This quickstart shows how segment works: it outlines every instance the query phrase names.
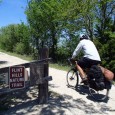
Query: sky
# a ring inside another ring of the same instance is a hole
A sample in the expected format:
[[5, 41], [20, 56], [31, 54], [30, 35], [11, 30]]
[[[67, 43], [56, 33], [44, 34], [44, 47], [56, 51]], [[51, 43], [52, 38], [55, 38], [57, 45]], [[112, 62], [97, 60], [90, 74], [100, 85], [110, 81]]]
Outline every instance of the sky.
[[26, 14], [24, 12], [26, 8], [27, 4], [27, 0], [2, 0], [2, 2], [0, 2], [0, 28], [6, 26], [8, 26], [10, 24], [20, 24], [18, 23], [24, 22], [26, 24], [27, 23]]

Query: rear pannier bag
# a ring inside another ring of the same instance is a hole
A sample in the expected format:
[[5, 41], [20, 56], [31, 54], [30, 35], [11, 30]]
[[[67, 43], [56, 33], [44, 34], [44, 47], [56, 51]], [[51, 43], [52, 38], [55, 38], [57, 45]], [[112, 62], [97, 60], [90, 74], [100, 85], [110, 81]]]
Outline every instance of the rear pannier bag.
[[104, 83], [105, 79], [100, 67], [96, 66], [98, 65], [95, 65], [91, 66], [91, 67], [88, 73], [89, 83], [90, 87], [95, 89], [96, 90], [103, 90], [105, 87], [106, 89], [105, 82]]

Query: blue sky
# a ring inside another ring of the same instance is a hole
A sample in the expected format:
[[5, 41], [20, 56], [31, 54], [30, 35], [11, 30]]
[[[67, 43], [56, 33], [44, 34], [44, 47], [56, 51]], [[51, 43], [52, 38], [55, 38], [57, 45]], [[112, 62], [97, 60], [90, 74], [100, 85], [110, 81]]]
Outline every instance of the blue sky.
[[2, 0], [2, 2], [0, 4], [0, 28], [4, 26], [8, 26], [10, 24], [18, 24], [22, 22], [27, 23], [26, 16], [24, 13], [25, 9], [27, 5], [27, 0]]

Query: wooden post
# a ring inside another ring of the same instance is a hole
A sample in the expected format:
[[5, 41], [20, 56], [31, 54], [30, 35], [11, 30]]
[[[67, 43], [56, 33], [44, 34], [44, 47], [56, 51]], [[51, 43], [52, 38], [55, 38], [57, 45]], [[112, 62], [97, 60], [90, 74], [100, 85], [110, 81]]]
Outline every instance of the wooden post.
[[[48, 102], [48, 82], [46, 79], [42, 84], [38, 84], [38, 90], [39, 90], [38, 94], [38, 98], [39, 104], [43, 104]], [[39, 57], [40, 55], [40, 60], [48, 58], [49, 56], [48, 48], [42, 48], [44, 49], [40, 49], [40, 54]], [[44, 72], [43, 77], [47, 77], [49, 73], [48, 74], [49, 69], [48, 71], [49, 66], [47, 61], [42, 64], [44, 64], [44, 68], [43, 72], [44, 70], [43, 74]]]
[[30, 66], [30, 85], [33, 86], [37, 84], [42, 84], [43, 81], [42, 81], [44, 74], [44, 67], [43, 62], [34, 62], [36, 63], [31, 63]]

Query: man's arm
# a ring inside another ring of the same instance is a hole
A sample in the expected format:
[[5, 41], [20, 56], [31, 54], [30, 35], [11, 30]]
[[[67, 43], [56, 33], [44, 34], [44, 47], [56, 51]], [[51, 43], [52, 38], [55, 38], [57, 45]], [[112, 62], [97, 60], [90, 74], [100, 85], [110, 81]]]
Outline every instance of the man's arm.
[[77, 46], [73, 53], [72, 58], [73, 59], [78, 55], [82, 48], [82, 46], [81, 41]]

